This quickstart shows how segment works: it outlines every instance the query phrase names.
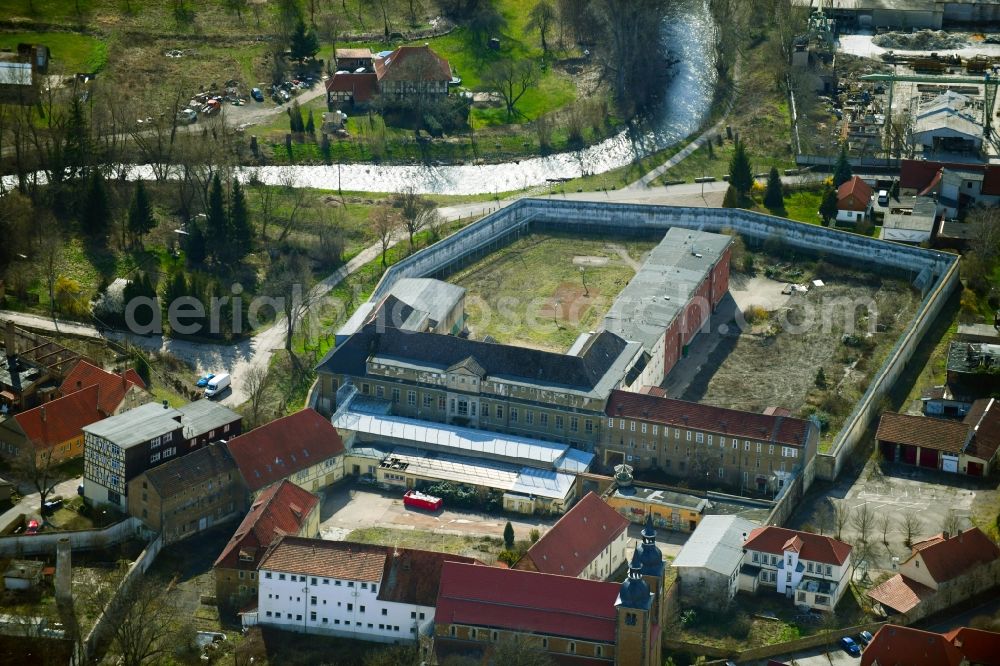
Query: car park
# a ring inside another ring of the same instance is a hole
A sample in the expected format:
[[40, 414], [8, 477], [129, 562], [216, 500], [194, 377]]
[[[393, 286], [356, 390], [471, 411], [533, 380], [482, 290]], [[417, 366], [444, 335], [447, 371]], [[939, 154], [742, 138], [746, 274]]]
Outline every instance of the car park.
[[196, 387], [203, 388], [207, 386], [210, 380], [211, 380], [216, 376], [212, 373], [207, 373], [199, 378], [196, 383]]
[[861, 656], [861, 650], [857, 643], [850, 637], [846, 636], [840, 639], [839, 642], [840, 646], [850, 655], [856, 657]]

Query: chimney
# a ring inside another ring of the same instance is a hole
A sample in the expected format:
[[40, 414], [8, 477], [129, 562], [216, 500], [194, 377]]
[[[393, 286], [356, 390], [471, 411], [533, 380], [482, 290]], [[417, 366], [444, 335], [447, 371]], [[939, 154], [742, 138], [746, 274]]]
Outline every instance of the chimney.
[[82, 381], [79, 381], [79, 379], [76, 383], [76, 388], [77, 390], [81, 390], [82, 388]]
[[71, 545], [69, 537], [62, 537], [57, 541], [56, 548], [56, 571], [54, 584], [55, 590], [55, 595], [58, 602], [71, 602], [72, 598], [72, 577], [71, 554]]
[[39, 407], [40, 413], [40, 418], [43, 423], [47, 422], [46, 421], [46, 411], [44, 405]]
[[13, 321], [7, 321], [4, 334], [5, 350], [7, 356], [12, 357], [16, 355], [15, 334], [15, 326]]

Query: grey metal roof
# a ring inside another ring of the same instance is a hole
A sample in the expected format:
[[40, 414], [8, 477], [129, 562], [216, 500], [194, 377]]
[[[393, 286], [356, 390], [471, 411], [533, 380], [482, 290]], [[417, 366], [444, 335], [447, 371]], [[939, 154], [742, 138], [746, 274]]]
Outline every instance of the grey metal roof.
[[184, 438], [192, 438], [220, 428], [241, 418], [238, 413], [218, 403], [205, 399], [200, 399], [177, 409], [182, 415], [182, 423], [184, 427]]
[[83, 432], [106, 439], [124, 449], [143, 443], [156, 437], [180, 428], [179, 419], [183, 414], [176, 409], [157, 403], [147, 403], [118, 415], [113, 416], [84, 427]]
[[669, 230], [661, 242], [652, 251], [638, 272], [620, 294], [605, 317], [603, 328], [627, 340], [640, 342], [646, 352], [651, 353], [664, 331], [683, 309], [694, 292], [733, 240], [730, 236], [674, 227]]
[[0, 85], [17, 85], [30, 86], [32, 83], [32, 67], [30, 63], [4, 61], [0, 61]]
[[397, 280], [390, 291], [391, 295], [415, 309], [428, 313], [431, 319], [438, 322], [446, 319], [451, 311], [458, 305], [465, 296], [466, 290], [462, 287], [439, 280], [427, 278], [403, 278]]
[[614, 495], [622, 498], [639, 499], [643, 501], [668, 507], [676, 507], [701, 512], [707, 509], [711, 504], [707, 499], [692, 495], [685, 494], [667, 490], [638, 485], [616, 488]]
[[883, 228], [888, 229], [900, 229], [931, 232], [937, 215], [937, 206], [933, 199], [926, 197], [915, 197], [909, 208], [903, 207], [893, 207], [884, 215]]
[[469, 428], [390, 415], [378, 415], [349, 410], [341, 413], [332, 423], [337, 429], [357, 432], [387, 440], [395, 440], [416, 448], [491, 459], [503, 463], [547, 468], [575, 473], [586, 471], [594, 458], [593, 454], [574, 449], [566, 444], [538, 440]]
[[936, 114], [918, 119], [914, 124], [913, 136], [916, 140], [920, 140], [919, 135], [927, 133], [939, 133], [946, 130], [974, 139], [983, 140], [983, 125], [960, 111], [950, 110], [951, 111]]
[[697, 527], [672, 563], [674, 567], [704, 568], [728, 577], [739, 568], [743, 557], [743, 546], [746, 536], [759, 525], [734, 515], [711, 515], [703, 518]]

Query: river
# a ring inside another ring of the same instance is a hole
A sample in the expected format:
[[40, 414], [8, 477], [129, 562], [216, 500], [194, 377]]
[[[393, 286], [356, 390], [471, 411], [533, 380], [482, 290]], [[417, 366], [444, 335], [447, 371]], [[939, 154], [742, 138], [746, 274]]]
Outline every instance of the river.
[[[643, 125], [647, 128], [640, 131], [624, 131], [600, 143], [578, 151], [526, 159], [511, 163], [447, 166], [354, 164], [338, 166], [277, 166], [245, 167], [240, 169], [241, 179], [247, 179], [254, 175], [265, 184], [284, 184], [290, 174], [298, 187], [337, 189], [339, 180], [342, 190], [372, 192], [397, 192], [410, 187], [421, 193], [464, 195], [511, 192], [545, 184], [549, 179], [565, 179], [601, 173], [623, 166], [651, 153], [674, 145], [697, 130], [710, 112], [715, 83], [710, 34], [712, 23], [706, 0], [687, 0], [676, 5], [663, 23], [662, 42], [675, 62], [660, 108]], [[152, 170], [144, 165], [130, 169], [129, 178], [152, 179]], [[7, 187], [13, 186], [13, 177], [4, 177]]]

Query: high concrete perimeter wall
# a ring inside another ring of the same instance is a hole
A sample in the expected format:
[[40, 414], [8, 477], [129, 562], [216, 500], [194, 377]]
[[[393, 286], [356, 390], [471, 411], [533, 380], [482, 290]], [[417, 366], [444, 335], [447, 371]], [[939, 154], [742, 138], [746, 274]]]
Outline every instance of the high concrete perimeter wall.
[[55, 553], [58, 540], [64, 537], [69, 538], [73, 551], [113, 546], [133, 538], [148, 539], [148, 532], [139, 518], [130, 517], [122, 521], [101, 529], [43, 532], [37, 534], [0, 537], [0, 556], [23, 556]]
[[714, 232], [730, 230], [757, 241], [776, 240], [788, 246], [871, 267], [885, 267], [908, 274], [914, 284], [925, 296], [920, 310], [903, 334], [849, 417], [829, 452], [818, 455], [815, 462], [817, 477], [831, 480], [839, 474], [847, 459], [856, 449], [877, 413], [877, 406], [904, 370], [918, 344], [959, 282], [957, 256], [738, 209], [695, 208], [574, 201], [554, 199], [523, 199], [472, 224], [446, 239], [399, 262], [388, 269], [371, 296], [373, 302], [381, 301], [399, 278], [439, 276], [505, 245], [535, 225], [589, 234], [614, 234], [661, 235], [672, 226]]

